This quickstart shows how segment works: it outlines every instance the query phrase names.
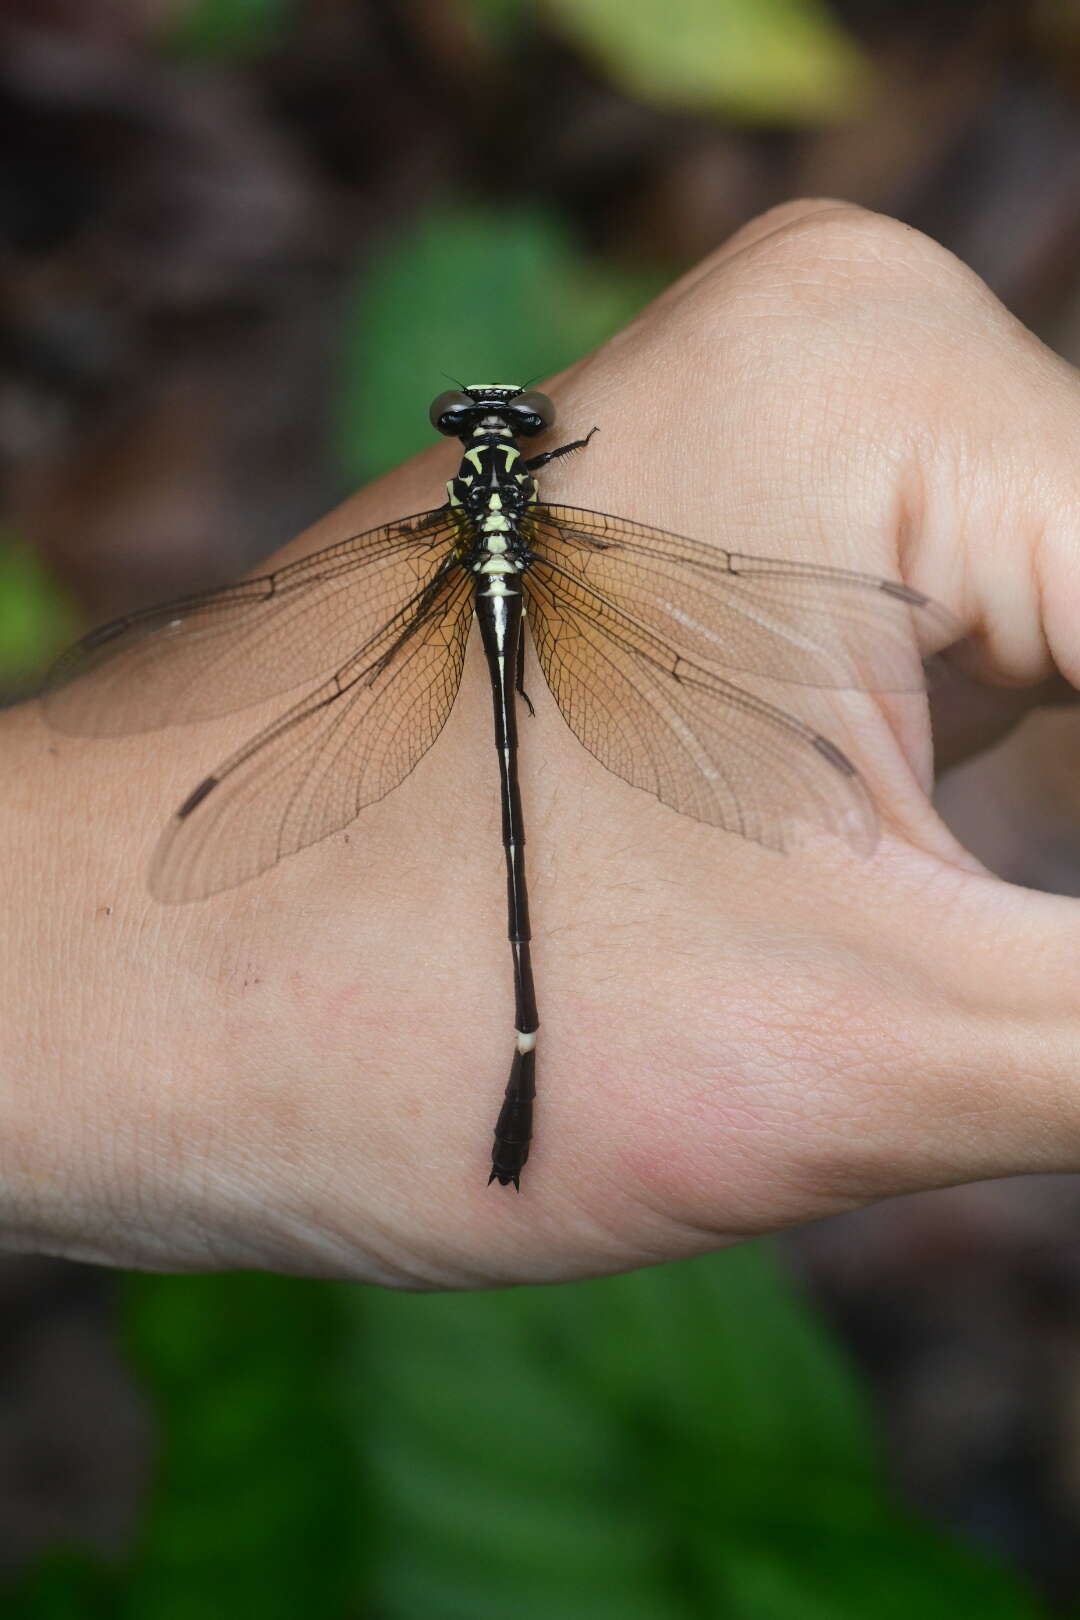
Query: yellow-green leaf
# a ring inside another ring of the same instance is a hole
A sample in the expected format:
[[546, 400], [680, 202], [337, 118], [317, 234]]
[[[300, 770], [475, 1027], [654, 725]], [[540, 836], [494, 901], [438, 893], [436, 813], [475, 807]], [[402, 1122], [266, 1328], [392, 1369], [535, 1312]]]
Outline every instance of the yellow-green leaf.
[[6, 698], [25, 683], [32, 684], [49, 662], [78, 631], [77, 614], [33, 549], [6, 531], [0, 531], [0, 682]]
[[543, 0], [544, 9], [575, 47], [596, 60], [608, 76], [632, 97], [672, 110], [721, 113], [749, 120], [788, 123], [839, 119], [853, 112], [866, 90], [869, 70], [857, 47], [820, 0]]

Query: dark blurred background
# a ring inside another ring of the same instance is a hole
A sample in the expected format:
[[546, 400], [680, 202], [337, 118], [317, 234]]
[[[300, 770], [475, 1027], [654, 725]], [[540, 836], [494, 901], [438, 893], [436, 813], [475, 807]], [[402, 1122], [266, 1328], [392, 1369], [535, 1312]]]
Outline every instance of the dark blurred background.
[[[895, 214], [936, 236], [974, 266], [1012, 309], [1068, 358], [1080, 358], [1080, 4], [895, 0], [3, 0], [0, 30], [0, 689], [15, 697], [78, 627], [133, 604], [235, 576], [349, 491], [429, 440], [425, 409], [444, 372], [543, 375], [601, 341], [671, 278], [761, 209], [796, 194], [831, 193]], [[424, 1300], [273, 1278], [129, 1278], [38, 1259], [0, 1261], [0, 1563], [3, 1616], [293, 1616], [812, 1620], [1080, 1613], [1080, 1178], [1052, 1176], [904, 1200], [714, 1259], [589, 1286]], [[1078, 729], [1069, 712], [1047, 711], [941, 785], [941, 805], [973, 849], [1012, 880], [1080, 895]]]

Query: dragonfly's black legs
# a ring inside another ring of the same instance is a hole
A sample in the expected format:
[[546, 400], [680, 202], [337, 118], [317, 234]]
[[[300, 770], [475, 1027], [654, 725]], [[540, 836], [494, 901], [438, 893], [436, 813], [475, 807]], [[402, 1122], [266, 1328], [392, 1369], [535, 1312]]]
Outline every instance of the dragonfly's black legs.
[[598, 429], [595, 425], [584, 438], [571, 442], [552, 450], [537, 455], [525, 461], [524, 466], [531, 471], [535, 471], [555, 460], [571, 454], [586, 447]]
[[535, 708], [524, 687], [524, 667], [525, 637], [523, 631], [519, 634], [517, 652], [515, 686], [517, 692], [522, 698], [528, 709], [530, 717], [535, 717]]
[[514, 688], [522, 636], [522, 600], [515, 575], [482, 575], [476, 598], [476, 611], [491, 678], [502, 803], [502, 830], [507, 872], [508, 931], [513, 957], [515, 997], [515, 1048], [504, 1099], [495, 1130], [490, 1180], [518, 1187], [520, 1175], [528, 1157], [535, 1090], [535, 1049], [538, 1020], [531, 964], [529, 914], [524, 862], [524, 831], [517, 768], [517, 739]]

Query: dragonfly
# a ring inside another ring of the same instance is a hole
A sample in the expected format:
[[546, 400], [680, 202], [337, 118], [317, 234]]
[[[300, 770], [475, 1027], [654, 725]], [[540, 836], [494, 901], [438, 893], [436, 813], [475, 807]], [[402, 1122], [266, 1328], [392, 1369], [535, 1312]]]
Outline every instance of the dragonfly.
[[488, 1182], [518, 1188], [532, 1140], [539, 1020], [533, 972], [518, 752], [518, 698], [533, 712], [524, 684], [526, 622], [540, 668], [566, 722], [588, 751], [617, 776], [685, 815], [783, 852], [809, 827], [831, 831], [862, 851], [872, 849], [878, 825], [873, 800], [856, 766], [832, 740], [731, 677], [741, 672], [808, 687], [885, 691], [921, 690], [924, 659], [958, 638], [958, 625], [946, 609], [899, 580], [800, 561], [751, 556], [597, 511], [540, 501], [537, 471], [586, 447], [596, 432], [530, 456], [520, 444], [553, 428], [556, 408], [546, 395], [522, 386], [474, 384], [442, 392], [429, 407], [433, 428], [463, 445], [460, 464], [441, 505], [355, 535], [254, 578], [125, 615], [84, 637], [54, 665], [41, 695], [48, 724], [67, 735], [123, 735], [215, 717], [305, 687], [305, 694], [195, 786], [164, 829], [150, 867], [149, 890], [162, 903], [191, 901], [233, 888], [340, 829], [403, 782], [439, 736], [456, 698], [474, 618], [491, 680], [515, 1003], [512, 1060], [495, 1128]]

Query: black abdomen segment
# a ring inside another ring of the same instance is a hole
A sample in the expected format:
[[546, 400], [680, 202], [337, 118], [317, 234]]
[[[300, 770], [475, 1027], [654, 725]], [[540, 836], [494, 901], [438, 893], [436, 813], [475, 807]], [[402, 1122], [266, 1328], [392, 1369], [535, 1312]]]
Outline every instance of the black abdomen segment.
[[476, 599], [476, 610], [492, 686], [496, 743], [500, 767], [502, 830], [507, 875], [508, 931], [513, 956], [515, 1003], [515, 1048], [504, 1099], [495, 1128], [490, 1181], [517, 1186], [529, 1154], [535, 1091], [535, 1042], [538, 1020], [531, 963], [529, 914], [524, 862], [524, 830], [517, 770], [517, 737], [514, 687], [522, 625], [522, 600], [518, 574], [480, 575]]
[[533, 1119], [533, 1100], [535, 1096], [535, 1046], [525, 1052], [515, 1051], [504, 1099], [495, 1128], [491, 1171], [489, 1182], [497, 1180], [503, 1186], [511, 1184], [518, 1188], [521, 1173], [529, 1156]]

